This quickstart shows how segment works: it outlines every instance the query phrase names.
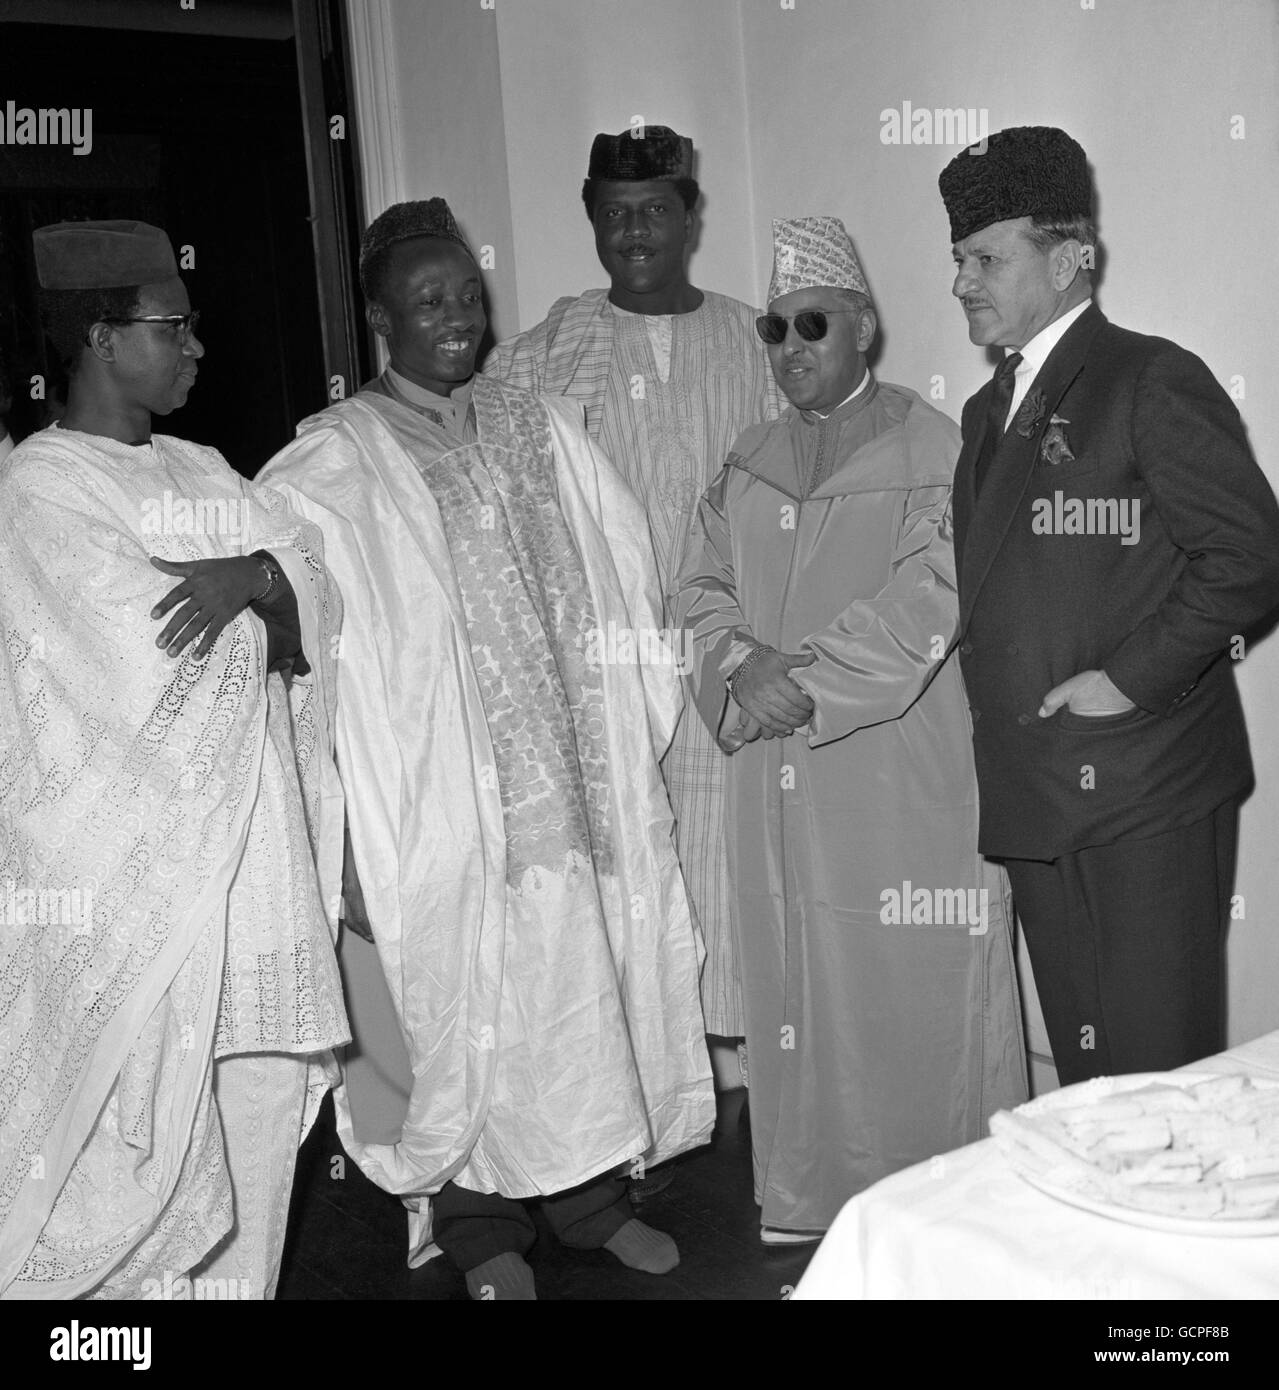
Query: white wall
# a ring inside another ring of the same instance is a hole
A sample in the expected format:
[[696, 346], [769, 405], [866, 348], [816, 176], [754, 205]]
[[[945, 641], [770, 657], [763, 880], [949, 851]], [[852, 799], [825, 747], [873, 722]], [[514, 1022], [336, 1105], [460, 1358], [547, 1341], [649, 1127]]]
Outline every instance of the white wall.
[[[947, 225], [935, 178], [955, 149], [881, 142], [881, 110], [985, 107], [992, 130], [1016, 124], [1060, 124], [1081, 141], [1094, 167], [1107, 265], [1099, 301], [1116, 323], [1175, 339], [1204, 357], [1224, 385], [1242, 378], [1241, 409], [1271, 483], [1279, 482], [1279, 277], [1271, 247], [1279, 219], [1279, 6], [1272, 0], [1094, 0], [895, 0], [768, 0], [496, 0], [495, 11], [476, 0], [349, 0], [385, 10], [392, 36], [400, 116], [411, 135], [400, 156], [410, 196], [446, 195], [474, 240], [494, 245], [499, 260], [489, 283], [501, 335], [537, 322], [555, 297], [604, 282], [578, 195], [592, 135], [621, 129], [636, 114], [694, 137], [705, 198], [703, 234], [691, 267], [694, 283], [758, 302], [768, 282], [771, 217], [826, 212], [843, 217], [860, 250], [885, 325], [879, 375], [925, 392], [941, 377], [939, 406], [954, 416], [990, 370], [952, 299]], [[1269, 639], [1240, 670], [1260, 787], [1245, 809], [1238, 884], [1248, 915], [1231, 933], [1231, 1037], [1235, 1042], [1279, 1026], [1279, 722], [1272, 693], [1279, 685], [1279, 640]], [[1245, 118], [1245, 139], [1230, 139], [1235, 116]]]
[[357, 125], [361, 146], [366, 210], [371, 220], [394, 202], [440, 196], [446, 199], [473, 249], [493, 248], [493, 266], [487, 281], [498, 336], [513, 332], [516, 280], [497, 28], [495, 12], [477, 0], [348, 0], [353, 51]]
[[694, 139], [705, 214], [696, 264], [696, 282], [707, 288], [746, 297], [762, 250], [755, 243], [746, 135], [738, 0], [697, 0], [696, 4], [623, 0], [497, 0], [513, 227], [515, 231], [521, 327], [539, 321], [555, 297], [607, 282], [595, 256], [593, 234], [579, 197], [592, 139], [598, 131], [619, 132], [638, 114], [648, 125], [665, 124]]

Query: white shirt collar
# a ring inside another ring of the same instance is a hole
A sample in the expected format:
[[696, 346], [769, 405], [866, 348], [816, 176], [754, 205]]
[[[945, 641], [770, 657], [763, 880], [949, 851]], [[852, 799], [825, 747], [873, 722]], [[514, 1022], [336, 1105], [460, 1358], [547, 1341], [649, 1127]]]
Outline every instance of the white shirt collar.
[[1070, 327], [1092, 303], [1092, 296], [1043, 328], [1020, 350], [1022, 359], [1015, 370], [1013, 394], [1005, 421], [1005, 427], [1014, 416], [1028, 394], [1035, 378], [1050, 354]]
[[869, 367], [867, 367], [859, 384], [844, 400], [827, 412], [809, 411], [807, 413], [823, 420], [834, 414], [850, 401], [854, 399], [868, 389], [872, 379], [872, 375]]
[[1093, 302], [1090, 297], [1060, 317], [1054, 320], [1042, 329], [1021, 349], [1022, 361], [1016, 369], [1016, 376], [1028, 375], [1032, 378], [1040, 369], [1053, 349], [1075, 321]]

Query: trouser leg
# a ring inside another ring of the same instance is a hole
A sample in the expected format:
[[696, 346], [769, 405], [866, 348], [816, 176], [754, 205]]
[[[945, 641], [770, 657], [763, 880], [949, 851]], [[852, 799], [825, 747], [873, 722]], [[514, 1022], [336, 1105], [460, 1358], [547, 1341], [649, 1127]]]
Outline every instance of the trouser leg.
[[1103, 929], [1098, 938], [1098, 977], [1112, 1069], [1115, 1073], [1171, 1070], [1219, 1051], [1224, 1044], [1224, 951], [1235, 860], [1237, 805], [1231, 801], [1203, 820], [1153, 838], [1123, 842], [1080, 852], [1079, 877]]
[[449, 1181], [432, 1199], [432, 1238], [460, 1271], [466, 1272], [503, 1253], [526, 1254], [535, 1242], [536, 1230], [530, 1217], [520, 1201], [499, 1195], [475, 1192]]
[[582, 1249], [599, 1248], [622, 1228], [633, 1216], [626, 1193], [625, 1178], [612, 1174], [608, 1174], [578, 1187], [543, 1199], [542, 1208], [549, 1224], [561, 1243], [571, 1248]]
[[217, 1297], [272, 1300], [278, 1282], [306, 1097], [308, 1058], [304, 1054], [257, 1053], [228, 1056], [214, 1062], [213, 1085], [234, 1201], [233, 1229], [203, 1263], [191, 1271], [191, 1278], [202, 1278]]
[[1234, 871], [1238, 805], [1231, 801], [1201, 821], [1152, 837], [1081, 850], [1047, 864], [1013, 859], [1007, 863], [1060, 1080], [1065, 1084], [1103, 1074], [1176, 1068], [1220, 1049], [1224, 1017], [1224, 940]]
[[1009, 859], [1006, 864], [1018, 916], [1021, 921], [1059, 1083], [1066, 1085], [1111, 1072], [1106, 1036], [1101, 1027], [1100, 991], [1097, 976], [1096, 926], [1079, 883], [1074, 855], [1067, 855], [1050, 862]]

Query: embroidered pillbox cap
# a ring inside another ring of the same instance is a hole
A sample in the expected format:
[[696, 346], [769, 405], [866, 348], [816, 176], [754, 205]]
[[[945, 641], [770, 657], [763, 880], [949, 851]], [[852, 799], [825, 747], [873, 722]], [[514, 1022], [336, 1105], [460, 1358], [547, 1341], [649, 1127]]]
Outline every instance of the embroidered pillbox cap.
[[870, 298], [869, 289], [852, 242], [841, 220], [831, 215], [773, 220], [774, 261], [768, 296], [769, 303], [796, 290], [818, 287], [829, 287], [855, 291]]

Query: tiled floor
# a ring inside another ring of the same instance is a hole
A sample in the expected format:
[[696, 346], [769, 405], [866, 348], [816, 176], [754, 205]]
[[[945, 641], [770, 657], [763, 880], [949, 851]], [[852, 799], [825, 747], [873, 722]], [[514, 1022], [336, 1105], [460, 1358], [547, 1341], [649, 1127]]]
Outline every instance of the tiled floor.
[[[816, 1247], [766, 1248], [758, 1240], [758, 1210], [753, 1201], [745, 1090], [720, 1095], [717, 1129], [712, 1144], [678, 1161], [674, 1184], [643, 1206], [642, 1218], [672, 1235], [680, 1247], [681, 1263], [672, 1273], [659, 1277], [628, 1270], [606, 1251], [569, 1251], [559, 1246], [535, 1211], [540, 1237], [529, 1257], [541, 1299], [633, 1300], [782, 1299], [797, 1282]], [[300, 1156], [278, 1297], [285, 1299], [466, 1300], [464, 1278], [441, 1257], [414, 1271], [405, 1266], [406, 1216], [398, 1200], [376, 1188], [344, 1154], [334, 1131], [331, 1100], [327, 1102]]]

